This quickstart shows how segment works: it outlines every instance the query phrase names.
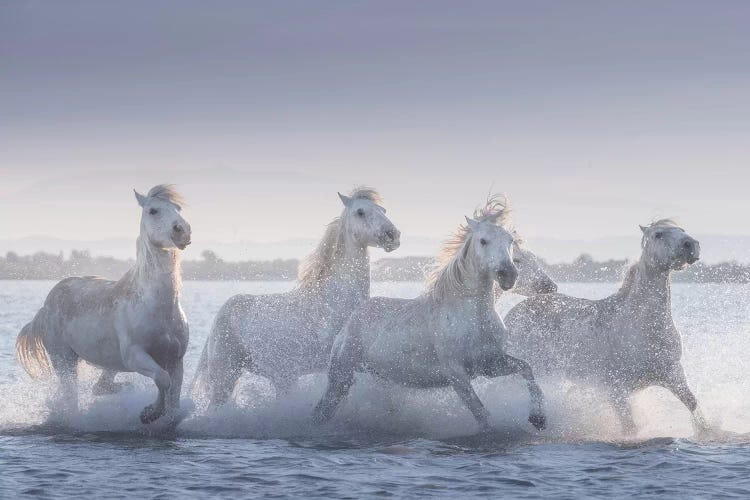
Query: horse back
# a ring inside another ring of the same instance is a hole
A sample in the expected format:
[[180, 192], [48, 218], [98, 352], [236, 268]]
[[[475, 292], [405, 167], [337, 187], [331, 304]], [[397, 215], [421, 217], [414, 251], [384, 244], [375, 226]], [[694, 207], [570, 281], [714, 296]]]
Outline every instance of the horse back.
[[222, 307], [217, 315], [209, 338], [210, 352], [228, 352], [233, 350], [249, 357], [256, 372], [263, 375], [272, 376], [280, 371], [302, 373], [309, 371], [321, 354], [322, 325], [326, 319], [313, 305], [305, 301], [293, 291], [285, 293], [261, 295], [242, 294], [231, 297]]
[[84, 277], [72, 277], [64, 279], [54, 286], [49, 293], [45, 301], [45, 307], [54, 309], [65, 317], [72, 317], [84, 312], [113, 305], [113, 292], [117, 282], [94, 276], [86, 276]]
[[548, 371], [561, 369], [567, 372], [590, 366], [590, 357], [605, 348], [605, 339], [596, 334], [596, 326], [599, 318], [597, 301], [557, 294], [538, 295], [527, 299], [515, 306], [506, 316], [504, 320], [509, 333], [507, 346], [509, 353], [516, 355], [530, 362], [537, 370]]
[[88, 277], [73, 277], [64, 279], [58, 283], [51, 289], [46, 298], [43, 306], [37, 313], [32, 322], [33, 327], [40, 331], [45, 331], [45, 343], [54, 343], [61, 340], [68, 325], [86, 315], [95, 314], [101, 316], [101, 312], [112, 304], [112, 292], [116, 282], [97, 277]]

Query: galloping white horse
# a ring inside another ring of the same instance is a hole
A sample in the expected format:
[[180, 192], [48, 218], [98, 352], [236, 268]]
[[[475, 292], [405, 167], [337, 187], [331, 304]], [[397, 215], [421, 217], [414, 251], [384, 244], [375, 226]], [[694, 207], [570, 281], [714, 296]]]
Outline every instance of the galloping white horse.
[[236, 295], [225, 303], [218, 314], [204, 348], [193, 386], [207, 386], [210, 405], [221, 405], [230, 398], [243, 369], [267, 377], [274, 385], [278, 393], [288, 391], [301, 375], [325, 370], [333, 338], [354, 308], [370, 296], [370, 272], [368, 247], [379, 247], [390, 253], [400, 246], [400, 232], [386, 216], [377, 192], [368, 188], [358, 188], [349, 196], [338, 194], [344, 206], [342, 214], [331, 222], [317, 248], [301, 266], [298, 286], [289, 293], [266, 295]]
[[642, 228], [642, 254], [640, 260], [630, 268], [619, 291], [612, 296], [599, 300], [590, 300], [557, 294], [532, 297], [514, 307], [504, 318], [510, 331], [509, 351], [530, 361], [535, 370], [560, 371], [573, 378], [595, 382], [605, 386], [626, 432], [632, 433], [636, 430], [628, 399], [633, 392], [653, 385], [660, 385], [672, 391], [692, 413], [694, 426], [698, 432], [704, 430], [706, 425], [697, 406], [697, 400], [689, 388], [680, 360], [682, 353], [681, 337], [671, 317], [671, 271], [685, 268], [699, 259], [699, 243], [671, 220], [661, 220]]
[[510, 290], [516, 282], [517, 270], [513, 261], [514, 236], [503, 225], [508, 222], [507, 202], [494, 197], [459, 229], [454, 238], [447, 242], [440, 257], [440, 265], [432, 275], [425, 293], [416, 299], [371, 298], [359, 307], [351, 316], [335, 339], [330, 361], [328, 388], [314, 411], [314, 419], [319, 422], [330, 419], [341, 400], [345, 397], [354, 381], [355, 372], [369, 372], [383, 379], [417, 388], [452, 387], [484, 430], [489, 428], [488, 413], [472, 387], [471, 380], [477, 376], [494, 377], [520, 373], [526, 381], [531, 398], [530, 422], [538, 429], [544, 428], [543, 395], [527, 363], [504, 353], [505, 326], [494, 308], [497, 282], [502, 290]]
[[136, 372], [154, 380], [159, 390], [157, 401], [146, 407], [139, 417], [143, 423], [149, 423], [178, 408], [183, 374], [183, 359], [188, 343], [188, 325], [179, 302], [181, 279], [179, 267], [179, 252], [190, 244], [191, 228], [180, 213], [183, 200], [171, 185], [160, 185], [151, 189], [146, 196], [134, 192], [142, 212], [135, 267], [117, 282], [95, 277], [76, 277], [64, 279], [51, 290], [43, 306], [18, 335], [16, 346], [18, 359], [32, 377], [56, 372], [60, 385], [56, 400], [74, 411], [78, 406], [77, 379], [77, 363], [82, 359], [113, 374], [117, 372]]

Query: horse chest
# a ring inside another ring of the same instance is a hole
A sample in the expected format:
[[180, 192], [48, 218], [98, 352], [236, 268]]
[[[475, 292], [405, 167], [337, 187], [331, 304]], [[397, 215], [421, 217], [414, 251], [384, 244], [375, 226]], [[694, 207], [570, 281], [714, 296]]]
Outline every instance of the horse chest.
[[465, 310], [449, 311], [443, 313], [439, 328], [440, 332], [439, 339], [446, 352], [452, 352], [453, 356], [464, 363], [470, 363], [474, 360], [485, 355], [488, 350], [495, 347], [497, 340], [492, 333], [494, 326], [487, 315], [479, 308], [473, 307]]
[[188, 338], [187, 323], [179, 306], [175, 304], [168, 307], [136, 307], [130, 310], [132, 340], [145, 347], [146, 351], [157, 359], [163, 357], [171, 359], [183, 356], [187, 348]]
[[629, 322], [624, 322], [617, 327], [612, 328], [610, 359], [609, 363], [611, 368], [622, 374], [630, 374], [630, 378], [638, 380], [649, 379], [658, 379], [664, 372], [669, 370], [681, 358], [681, 341], [678, 333], [671, 322], [667, 322], [665, 318], [656, 318], [648, 315], [631, 317]]

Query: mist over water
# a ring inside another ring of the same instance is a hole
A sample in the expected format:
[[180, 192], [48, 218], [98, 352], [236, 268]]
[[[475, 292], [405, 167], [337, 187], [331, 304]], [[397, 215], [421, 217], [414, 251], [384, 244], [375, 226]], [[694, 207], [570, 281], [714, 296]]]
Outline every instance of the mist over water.
[[[634, 397], [634, 413], [639, 435], [625, 439], [605, 398], [595, 387], [583, 387], [557, 377], [544, 377], [539, 380], [547, 398], [548, 429], [537, 433], [528, 422], [528, 394], [519, 376], [475, 381], [476, 390], [492, 415], [495, 433], [478, 435], [475, 421], [451, 390], [417, 390], [388, 385], [369, 376], [361, 376], [331, 423], [319, 427], [310, 423], [310, 413], [326, 385], [324, 373], [303, 377], [291, 394], [277, 400], [271, 385], [261, 378], [244, 374], [235, 393], [235, 403], [209, 413], [201, 400], [191, 401], [189, 387], [201, 351], [217, 309], [235, 293], [268, 293], [289, 290], [291, 282], [185, 282], [182, 300], [192, 330], [182, 396], [186, 417], [175, 431], [141, 425], [137, 415], [157, 394], [151, 381], [137, 375], [121, 374], [118, 379], [132, 384], [119, 394], [94, 398], [90, 391], [99, 371], [83, 363], [79, 366], [81, 411], [64, 422], [50, 423], [45, 402], [55, 386], [29, 378], [15, 360], [14, 341], [19, 330], [40, 307], [53, 282], [0, 282], [0, 468], [12, 472], [0, 486], [0, 494], [23, 491], [50, 495], [119, 493], [174, 496], [192, 493], [217, 496], [275, 494], [308, 496], [360, 496], [372, 494], [425, 495], [547, 495], [606, 494], [614, 497], [650, 493], [678, 494], [699, 475], [701, 483], [690, 487], [691, 494], [750, 494], [750, 482], [745, 478], [750, 455], [744, 448], [750, 441], [750, 375], [745, 368], [745, 353], [750, 352], [750, 285], [676, 284], [673, 288], [673, 314], [684, 340], [683, 362], [690, 382], [709, 421], [721, 431], [710, 437], [693, 438], [689, 412], [666, 389], [650, 388]], [[561, 292], [597, 299], [615, 291], [617, 284], [561, 284]], [[373, 295], [416, 297], [423, 285], [414, 283], [373, 283]], [[507, 293], [497, 305], [503, 314], [521, 298]], [[657, 475], [642, 473], [649, 466]]]

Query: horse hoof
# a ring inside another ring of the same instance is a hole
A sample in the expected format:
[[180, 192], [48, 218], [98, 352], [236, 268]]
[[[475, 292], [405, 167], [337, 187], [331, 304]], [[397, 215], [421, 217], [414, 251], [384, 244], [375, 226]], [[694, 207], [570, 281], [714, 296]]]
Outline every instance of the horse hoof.
[[528, 421], [538, 430], [542, 430], [546, 428], [546, 419], [545, 415], [541, 414], [530, 414]]
[[140, 415], [140, 419], [143, 424], [149, 424], [160, 418], [164, 414], [164, 410], [154, 407], [154, 405], [149, 405], [142, 411]]

